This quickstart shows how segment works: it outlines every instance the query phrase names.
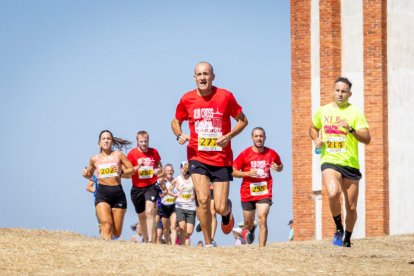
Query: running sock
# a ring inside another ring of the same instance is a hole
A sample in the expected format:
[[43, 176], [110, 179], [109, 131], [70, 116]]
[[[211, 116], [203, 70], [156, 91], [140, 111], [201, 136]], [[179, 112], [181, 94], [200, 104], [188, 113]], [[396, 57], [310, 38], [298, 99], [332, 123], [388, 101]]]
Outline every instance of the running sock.
[[353, 232], [345, 231], [345, 236], [343, 242], [345, 243], [349, 243], [350, 245], [350, 241], [352, 233]]
[[332, 218], [334, 219], [336, 226], [336, 230], [339, 232], [343, 233], [344, 231], [343, 225], [342, 223], [341, 214], [335, 217]]
[[222, 216], [222, 223], [225, 225], [229, 224], [230, 218], [230, 212], [228, 215]]
[[222, 216], [222, 223], [225, 225], [229, 224], [230, 220], [231, 210], [230, 207], [228, 213], [229, 214]]

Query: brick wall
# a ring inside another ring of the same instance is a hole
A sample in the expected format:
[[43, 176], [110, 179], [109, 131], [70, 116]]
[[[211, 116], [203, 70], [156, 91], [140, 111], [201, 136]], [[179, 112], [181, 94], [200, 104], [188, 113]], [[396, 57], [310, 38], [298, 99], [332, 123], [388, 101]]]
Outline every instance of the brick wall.
[[[293, 197], [293, 216], [294, 222], [295, 240], [307, 240], [315, 238], [315, 209], [312, 194], [312, 160], [311, 144], [308, 138], [308, 129], [310, 124], [311, 114], [311, 94], [310, 31], [311, 8], [310, 1], [306, 0], [291, 0], [291, 31], [292, 89], [292, 147]], [[296, 209], [295, 206], [301, 206]]]
[[[387, 78], [387, 0], [363, 0], [364, 88], [364, 112], [370, 126], [371, 144], [365, 148], [366, 152], [365, 177], [366, 186], [365, 197], [366, 236], [376, 236], [389, 234], [389, 200], [388, 149], [388, 117]], [[312, 188], [312, 155], [311, 144], [308, 137], [308, 130], [311, 118], [311, 5], [311, 0], [291, 0], [291, 36], [292, 70], [292, 128], [293, 214], [295, 222], [295, 240], [307, 240], [315, 238], [315, 209]], [[321, 105], [332, 101], [333, 82], [341, 73], [341, 5], [340, 0], [319, 0], [320, 32], [320, 71]], [[326, 194], [323, 188], [322, 197], [322, 238], [331, 238], [334, 228]]]
[[364, 109], [370, 128], [371, 142], [369, 146], [365, 147], [366, 159], [366, 236], [378, 236], [389, 234], [389, 221], [388, 150], [388, 124], [387, 69], [387, 15], [386, 11], [387, 7], [387, 0], [363, 0], [363, 14], [364, 22], [363, 26], [364, 38]]
[[[320, 97], [322, 106], [332, 101], [334, 80], [341, 74], [341, 28], [340, 5], [340, 0], [320, 0], [319, 4], [320, 8], [319, 12], [320, 20], [320, 81], [321, 93]], [[335, 227], [329, 207], [329, 202], [325, 188], [323, 186], [322, 191], [322, 238], [331, 238], [335, 230]]]

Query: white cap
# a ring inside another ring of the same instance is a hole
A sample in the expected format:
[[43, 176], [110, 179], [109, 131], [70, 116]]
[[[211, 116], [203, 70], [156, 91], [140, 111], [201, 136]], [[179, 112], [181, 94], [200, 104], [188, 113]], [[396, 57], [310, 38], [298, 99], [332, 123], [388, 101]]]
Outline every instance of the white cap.
[[242, 234], [242, 228], [240, 227], [236, 227], [231, 230], [237, 233]]
[[184, 167], [184, 165], [185, 165], [189, 162], [185, 161], [182, 161], [180, 164], [180, 168]]

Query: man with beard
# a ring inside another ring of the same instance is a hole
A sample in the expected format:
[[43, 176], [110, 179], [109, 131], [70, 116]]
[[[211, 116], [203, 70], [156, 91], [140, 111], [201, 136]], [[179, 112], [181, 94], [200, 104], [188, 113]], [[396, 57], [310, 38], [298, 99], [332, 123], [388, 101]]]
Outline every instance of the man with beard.
[[253, 146], [249, 147], [242, 151], [233, 163], [233, 177], [243, 178], [240, 190], [241, 204], [243, 210], [244, 224], [246, 230], [246, 240], [249, 245], [254, 241], [254, 236], [255, 226], [254, 222], [256, 208], [257, 212], [259, 229], [259, 247], [265, 247], [268, 234], [267, 223], [267, 219], [272, 201], [272, 189], [273, 183], [270, 168], [278, 172], [283, 171], [283, 165], [278, 154], [274, 150], [264, 146], [266, 138], [265, 130], [260, 127], [255, 127], [252, 131], [252, 136]]
[[[362, 111], [347, 101], [352, 95], [351, 89], [352, 84], [347, 78], [341, 77], [335, 81], [333, 96], [333, 101], [319, 108], [313, 117], [311, 125], [309, 129], [309, 134], [314, 144], [315, 148], [321, 149], [321, 161], [322, 181], [326, 189], [329, 200], [329, 205], [332, 216], [336, 226], [336, 231], [334, 234], [333, 245], [340, 246], [351, 247], [351, 237], [353, 229], [357, 219], [357, 203], [359, 192], [359, 182], [362, 176], [359, 169], [358, 148], [358, 142], [368, 145], [371, 139], [367, 121]], [[346, 215], [345, 221], [346, 227], [345, 231], [342, 223], [341, 212], [341, 192], [344, 196]]]

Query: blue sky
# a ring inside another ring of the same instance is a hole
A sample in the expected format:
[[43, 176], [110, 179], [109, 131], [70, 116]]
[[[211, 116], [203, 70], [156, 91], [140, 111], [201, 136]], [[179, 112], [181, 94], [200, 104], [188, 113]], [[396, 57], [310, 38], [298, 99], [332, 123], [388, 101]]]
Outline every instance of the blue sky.
[[[182, 93], [194, 89], [193, 70], [198, 61], [208, 61], [214, 66], [216, 75], [215, 85], [232, 91], [249, 119], [249, 125], [243, 133], [233, 140], [233, 150], [236, 157], [241, 150], [251, 145], [250, 132], [254, 126], [263, 126], [267, 132], [267, 145], [279, 153], [285, 166], [282, 173], [274, 175], [274, 203], [269, 214], [269, 242], [286, 241], [289, 230], [286, 224], [292, 215], [290, 49], [289, 1], [210, 1], [204, 2], [186, 1], [0, 1], [0, 114], [2, 129], [0, 140], [4, 148], [0, 154], [0, 166], [3, 170], [0, 198], [1, 227], [43, 228], [53, 230], [67, 230], [96, 237], [97, 232], [92, 195], [85, 191], [86, 181], [80, 174], [91, 156], [98, 152], [97, 141], [101, 129], [110, 129], [115, 135], [135, 142], [136, 131], [146, 129], [150, 134], [150, 146], [158, 149], [164, 163], [174, 163], [177, 174], [179, 162], [185, 159], [185, 147], [178, 145], [169, 126]], [[132, 233], [128, 227], [138, 219], [129, 197], [131, 182], [123, 179], [123, 186], [128, 198], [128, 206], [122, 238], [129, 239]], [[239, 193], [240, 180], [235, 180], [231, 185], [230, 197], [233, 201], [236, 222], [242, 221]], [[233, 245], [233, 236], [224, 236], [218, 228], [216, 239], [220, 245]], [[195, 244], [202, 236], [196, 233], [192, 239]]]

